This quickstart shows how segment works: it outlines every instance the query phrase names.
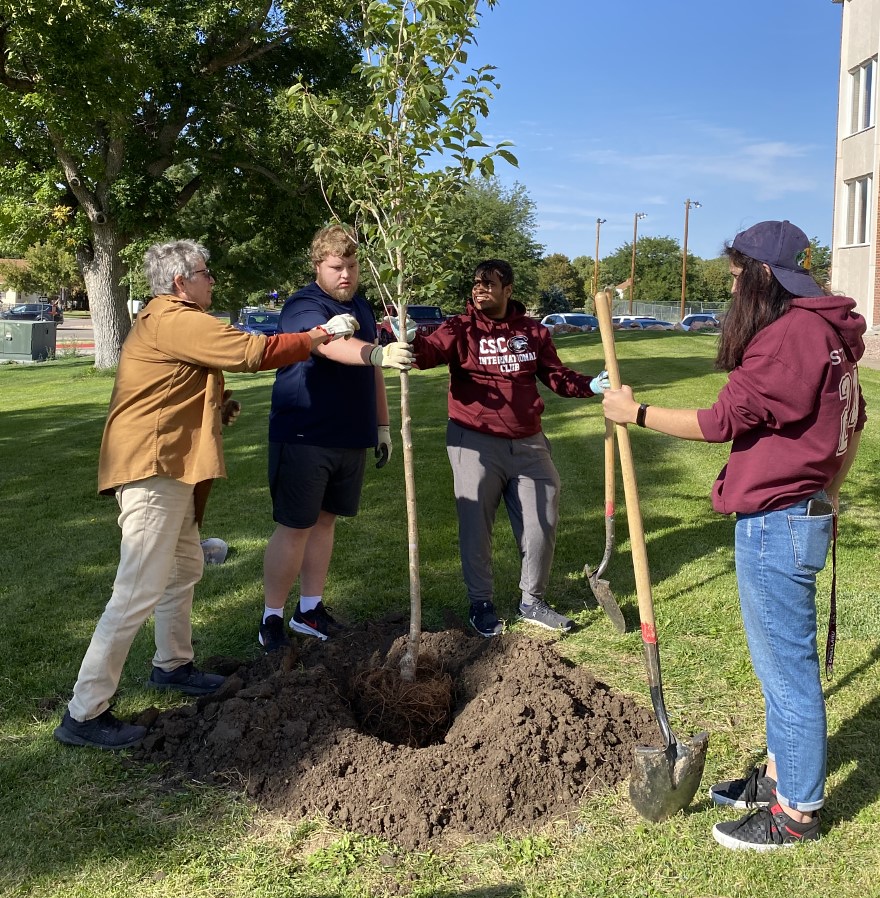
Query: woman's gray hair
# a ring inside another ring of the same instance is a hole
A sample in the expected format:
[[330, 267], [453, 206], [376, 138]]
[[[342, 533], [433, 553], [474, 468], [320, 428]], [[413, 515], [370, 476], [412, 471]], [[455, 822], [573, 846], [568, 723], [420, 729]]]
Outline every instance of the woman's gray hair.
[[209, 259], [209, 251], [201, 244], [192, 240], [178, 240], [151, 246], [144, 254], [144, 272], [151, 291], [151, 297], [163, 294], [174, 294], [174, 278], [178, 275], [188, 278], [192, 277], [201, 264]]

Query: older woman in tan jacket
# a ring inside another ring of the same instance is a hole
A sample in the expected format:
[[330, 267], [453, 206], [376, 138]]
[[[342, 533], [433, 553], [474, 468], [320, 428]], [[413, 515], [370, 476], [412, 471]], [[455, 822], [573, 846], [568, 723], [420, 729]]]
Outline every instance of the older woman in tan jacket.
[[213, 478], [226, 477], [221, 430], [238, 414], [239, 406], [224, 390], [223, 370], [252, 372], [285, 366], [307, 359], [314, 348], [337, 337], [349, 337], [359, 326], [352, 316], [342, 314], [307, 332], [269, 337], [239, 331], [206, 314], [211, 302], [214, 279], [207, 265], [208, 251], [196, 242], [185, 240], [152, 246], [145, 255], [145, 271], [153, 295], [123, 346], [100, 452], [99, 492], [114, 495], [120, 508], [119, 523], [122, 533], [120, 561], [111, 597], [99, 621], [84, 658], [69, 706], [54, 734], [61, 743], [112, 750], [137, 744], [146, 728], [122, 722], [109, 711], [134, 636], [150, 614], [154, 614], [156, 651], [148, 685], [196, 696], [211, 693], [223, 683], [223, 677], [201, 672], [192, 665], [191, 614], [194, 586], [201, 578], [204, 561], [198, 529]]

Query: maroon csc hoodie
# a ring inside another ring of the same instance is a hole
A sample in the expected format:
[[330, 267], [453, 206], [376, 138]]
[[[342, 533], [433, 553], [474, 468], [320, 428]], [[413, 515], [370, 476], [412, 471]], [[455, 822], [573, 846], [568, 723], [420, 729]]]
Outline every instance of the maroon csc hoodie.
[[494, 320], [480, 312], [469, 302], [466, 313], [447, 319], [437, 330], [426, 336], [416, 335], [413, 344], [416, 366], [423, 370], [445, 364], [449, 365], [450, 379], [448, 399], [448, 417], [462, 427], [502, 438], [515, 439], [531, 436], [541, 431], [541, 415], [545, 407], [537, 388], [537, 379], [561, 397], [586, 398], [594, 395], [589, 386], [592, 377], [577, 372], [563, 365], [552, 342], [549, 330], [526, 314], [524, 305], [511, 299], [505, 319]]
[[859, 386], [857, 363], [864, 351], [865, 319], [853, 311], [856, 302], [840, 295], [793, 299], [789, 311], [755, 335], [712, 407], [698, 411], [698, 421], [705, 439], [710, 442], [732, 441], [731, 455], [713, 486], [713, 507], [720, 513], [750, 513], [783, 509], [825, 488], [839, 471], [853, 433], [863, 428], [866, 418], [864, 400]]

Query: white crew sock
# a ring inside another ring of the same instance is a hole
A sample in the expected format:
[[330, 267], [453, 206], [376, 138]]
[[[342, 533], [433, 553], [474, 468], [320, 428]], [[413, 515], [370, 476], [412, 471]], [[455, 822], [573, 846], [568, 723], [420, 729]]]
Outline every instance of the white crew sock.
[[284, 608], [271, 608], [265, 605], [263, 619], [262, 621], [264, 624], [269, 616], [277, 616], [283, 619], [284, 615]]
[[303, 596], [301, 595], [299, 599], [299, 610], [304, 613], [315, 609], [322, 600], [322, 596]]

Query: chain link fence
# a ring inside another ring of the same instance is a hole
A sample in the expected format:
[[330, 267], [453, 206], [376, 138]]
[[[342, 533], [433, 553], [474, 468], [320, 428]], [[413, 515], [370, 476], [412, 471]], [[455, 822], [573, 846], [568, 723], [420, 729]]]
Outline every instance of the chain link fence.
[[[681, 307], [680, 302], [660, 301], [655, 302], [645, 301], [634, 301], [630, 310], [629, 299], [615, 299], [612, 303], [612, 315], [623, 315], [646, 316], [673, 323], [681, 321], [680, 311]], [[700, 313], [712, 313], [719, 317], [726, 311], [726, 306], [718, 303], [700, 302], [691, 302], [685, 304], [685, 315]]]

